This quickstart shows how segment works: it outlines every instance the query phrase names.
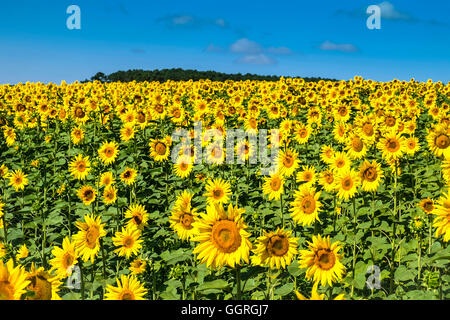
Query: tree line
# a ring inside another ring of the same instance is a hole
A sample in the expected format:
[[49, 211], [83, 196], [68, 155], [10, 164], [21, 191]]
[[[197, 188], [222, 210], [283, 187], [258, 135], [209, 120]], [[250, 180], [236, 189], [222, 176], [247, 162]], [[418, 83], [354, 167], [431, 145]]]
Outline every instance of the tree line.
[[[213, 71], [201, 71], [189, 69], [173, 68], [174, 69], [148, 70], [135, 69], [126, 71], [118, 71], [107, 75], [102, 72], [98, 72], [89, 79], [84, 80], [83, 82], [93, 81], [97, 80], [103, 82], [128, 82], [135, 81], [139, 82], [148, 81], [150, 82], [155, 81], [164, 82], [169, 80], [178, 81], [186, 81], [190, 80], [197, 81], [201, 79], [208, 79], [212, 81], [224, 81], [228, 80], [239, 81], [251, 80], [268, 81], [278, 81], [281, 76], [269, 75], [260, 75], [247, 73], [245, 74], [238, 73], [234, 74], [225, 73]], [[304, 77], [305, 81], [312, 81], [316, 82], [320, 80], [326, 80], [337, 81], [336, 79], [332, 79], [316, 77]]]

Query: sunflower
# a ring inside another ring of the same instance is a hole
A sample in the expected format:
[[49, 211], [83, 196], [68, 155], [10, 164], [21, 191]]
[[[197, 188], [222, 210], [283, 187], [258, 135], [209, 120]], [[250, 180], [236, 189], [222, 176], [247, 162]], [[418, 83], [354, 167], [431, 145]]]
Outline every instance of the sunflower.
[[137, 176], [137, 170], [128, 167], [120, 174], [120, 178], [125, 184], [130, 185], [134, 184]]
[[350, 134], [348, 138], [348, 143], [347, 141], [346, 147], [347, 153], [351, 159], [361, 159], [366, 156], [367, 151], [367, 149], [366, 145], [362, 139], [356, 134]]
[[105, 224], [101, 224], [101, 217], [99, 216], [95, 217], [94, 215], [85, 215], [84, 218], [85, 222], [81, 222], [77, 221], [76, 225], [79, 230], [77, 234], [74, 235], [73, 239], [75, 243], [77, 254], [79, 254], [83, 261], [87, 262], [90, 258], [91, 263], [94, 263], [94, 260], [100, 249], [100, 242], [101, 238], [105, 236], [106, 232], [104, 229]]
[[205, 188], [207, 192], [202, 195], [207, 197], [207, 204], [217, 204], [219, 203], [224, 204], [228, 203], [230, 199], [229, 197], [232, 193], [230, 183], [225, 181], [220, 178], [217, 179], [209, 180], [206, 185]]
[[347, 200], [353, 197], [357, 193], [357, 189], [360, 183], [360, 179], [358, 173], [350, 169], [346, 169], [337, 174], [335, 181], [335, 189], [337, 192], [338, 199]]
[[335, 184], [334, 182], [335, 178], [332, 170], [326, 170], [321, 172], [320, 171], [318, 183], [321, 185], [326, 192], [334, 192], [335, 190]]
[[135, 133], [134, 128], [134, 124], [126, 124], [121, 128], [120, 133], [120, 137], [122, 141], [126, 142], [134, 138]]
[[388, 132], [383, 138], [381, 138], [377, 145], [378, 149], [382, 152], [382, 157], [388, 161], [392, 160], [396, 160], [400, 159], [405, 152], [407, 147], [405, 138], [399, 135], [392, 132]]
[[149, 219], [149, 215], [147, 211], [143, 205], [138, 204], [134, 204], [129, 207], [125, 213], [125, 218], [130, 219], [127, 223], [127, 226], [131, 225], [141, 229], [147, 225]]
[[192, 252], [197, 255], [197, 258], [208, 267], [216, 268], [227, 265], [233, 268], [243, 260], [248, 264], [249, 262], [249, 254], [252, 247], [251, 243], [248, 239], [250, 235], [246, 230], [247, 227], [242, 216], [246, 209], [237, 208], [230, 204], [227, 211], [223, 208], [222, 204], [207, 205], [206, 213], [201, 213], [201, 219], [195, 223], [195, 227], [199, 230], [198, 235], [193, 238], [193, 241], [198, 241], [199, 243]]
[[94, 188], [89, 185], [84, 185], [79, 189], [77, 193], [78, 197], [82, 200], [85, 205], [88, 206], [96, 199], [96, 192]]
[[301, 183], [305, 183], [302, 185], [312, 186], [316, 183], [317, 179], [316, 170], [313, 166], [303, 166], [301, 171], [298, 172], [296, 176], [296, 182]]
[[351, 165], [351, 160], [348, 155], [347, 153], [338, 151], [334, 153], [333, 161], [329, 164], [334, 173], [338, 173], [343, 170], [349, 169]]
[[198, 214], [195, 208], [192, 208], [191, 201], [193, 194], [186, 190], [184, 190], [177, 198], [173, 207], [169, 221], [171, 226], [175, 231], [180, 239], [185, 240], [190, 240], [196, 235], [198, 231], [194, 224], [198, 219]]
[[372, 163], [367, 160], [365, 160], [360, 168], [360, 177], [362, 184], [362, 189], [367, 192], [375, 192], [378, 188], [383, 177], [383, 173], [381, 169], [381, 164], [376, 162], [375, 159]]
[[280, 158], [280, 174], [282, 174], [286, 178], [291, 176], [299, 166], [299, 163], [298, 154], [295, 150], [291, 149], [287, 149], [286, 151], [280, 150], [279, 156]]
[[32, 295], [27, 296], [27, 300], [62, 300], [57, 293], [59, 291], [59, 287], [62, 283], [59, 281], [58, 276], [52, 276], [47, 272], [45, 272], [43, 267], [36, 269], [33, 263], [29, 272], [27, 276], [27, 280], [31, 283], [27, 286], [27, 290], [32, 292]]
[[72, 176], [76, 179], [80, 180], [84, 180], [91, 170], [89, 156], [83, 157], [83, 155], [79, 153], [69, 164], [69, 171]]
[[7, 176], [8, 171], [9, 171], [8, 167], [4, 164], [3, 163], [0, 167], [0, 177], [2, 178], [6, 178]]
[[294, 201], [291, 202], [290, 205], [291, 216], [295, 222], [304, 226], [308, 226], [312, 224], [316, 221], [320, 221], [318, 214], [321, 209], [322, 204], [318, 201], [320, 196], [321, 192], [316, 192], [316, 189], [309, 186], [303, 185], [294, 194]]
[[122, 228], [122, 231], [117, 231], [112, 238], [113, 243], [118, 248], [113, 251], [120, 256], [126, 256], [126, 258], [130, 258], [131, 255], [137, 255], [142, 246], [143, 239], [139, 239], [141, 232], [137, 227], [130, 225], [129, 224], [126, 228]]
[[105, 300], [146, 300], [145, 297], [147, 291], [144, 286], [135, 276], [131, 275], [121, 275], [120, 280], [116, 278], [117, 286], [107, 285], [106, 289]]
[[16, 191], [23, 190], [24, 190], [25, 186], [28, 185], [28, 179], [26, 174], [24, 174], [22, 170], [18, 169], [8, 174], [9, 180], [10, 180], [9, 185], [14, 187]]
[[312, 242], [306, 241], [310, 250], [300, 250], [300, 256], [299, 260], [300, 268], [307, 268], [306, 273], [306, 278], [309, 279], [313, 278], [314, 282], [320, 282], [323, 287], [326, 283], [331, 286], [333, 282], [337, 282], [342, 280], [342, 276], [345, 271], [345, 267], [341, 262], [341, 256], [337, 253], [341, 248], [338, 242], [330, 243], [330, 237], [322, 238], [319, 233], [316, 238], [315, 234], [312, 237]]
[[72, 129], [71, 134], [71, 139], [72, 141], [75, 145], [80, 143], [84, 138], [84, 132], [82, 128], [80, 127], [76, 127]]
[[438, 201], [432, 213], [437, 216], [433, 221], [433, 225], [436, 229], [435, 236], [437, 238], [443, 234], [443, 241], [447, 243], [450, 239], [450, 197], [446, 192]]
[[116, 142], [115, 141], [109, 142], [105, 141], [102, 146], [98, 149], [99, 156], [103, 163], [107, 165], [108, 165], [115, 162], [116, 157], [117, 157], [119, 152], [119, 148]]
[[104, 172], [100, 177], [100, 185], [103, 186], [108, 187], [115, 183], [115, 180], [112, 172]]
[[433, 211], [435, 207], [434, 205], [434, 201], [433, 200], [429, 198], [425, 198], [420, 201], [418, 205], [426, 214], [431, 214]]
[[295, 127], [294, 130], [294, 139], [300, 144], [306, 144], [311, 136], [312, 130], [310, 127], [299, 122]]
[[14, 263], [11, 258], [6, 264], [0, 259], [0, 300], [20, 300], [22, 295], [26, 292], [26, 287], [31, 283], [26, 278], [26, 272], [23, 267], [19, 266], [14, 267]]
[[103, 196], [103, 202], [107, 205], [109, 205], [116, 202], [117, 198], [117, 188], [114, 186], [110, 185], [104, 189]]
[[335, 151], [334, 150], [330, 145], [323, 145], [321, 148], [321, 150], [320, 157], [323, 162], [327, 164], [331, 164], [333, 161]]
[[56, 270], [57, 275], [61, 278], [64, 278], [70, 275], [72, 272], [73, 267], [77, 264], [78, 260], [77, 261], [78, 256], [76, 250], [75, 243], [70, 241], [69, 237], [65, 237], [62, 244], [62, 248], [55, 246], [52, 251], [52, 254], [56, 257], [52, 259], [51, 258], [50, 263], [52, 267], [49, 271]]
[[178, 176], [182, 178], [187, 178], [190, 174], [192, 170], [193, 166], [192, 159], [191, 157], [185, 155], [185, 156], [179, 156], [176, 162], [173, 166], [174, 173]]
[[24, 259], [25, 258], [29, 256], [29, 251], [26, 245], [27, 244], [23, 244], [19, 249], [16, 255], [16, 260]]
[[292, 231], [277, 228], [276, 232], [264, 232], [264, 235], [258, 238], [256, 248], [252, 251], [256, 254], [251, 257], [252, 265], [269, 266], [271, 269], [278, 268], [276, 269], [285, 268], [290, 265], [295, 255], [298, 253], [297, 248], [297, 244], [298, 238], [292, 237]]
[[129, 270], [131, 271], [133, 275], [136, 275], [144, 273], [147, 266], [147, 262], [144, 260], [140, 258], [135, 258], [130, 264]]
[[416, 137], [412, 136], [406, 139], [406, 147], [407, 145], [406, 152], [407, 154], [412, 156], [413, 155], [420, 149], [419, 139]]
[[276, 200], [280, 200], [282, 193], [283, 195], [284, 189], [284, 181], [285, 181], [282, 175], [278, 173], [274, 173], [268, 177], [264, 177], [264, 182], [262, 187], [263, 189], [263, 193], [267, 195], [268, 195], [269, 200], [275, 199]]
[[167, 160], [170, 154], [170, 147], [172, 143], [172, 139], [168, 136], [162, 139], [152, 139], [150, 143], [149, 142], [150, 150], [150, 155], [155, 161], [160, 162]]
[[[317, 290], [319, 282], [315, 282], [313, 285], [310, 298], [309, 299], [307, 298], [297, 291], [295, 292], [298, 299], [301, 300], [325, 300], [325, 294], [319, 294]], [[340, 294], [333, 299], [334, 300], [345, 300], [344, 294]]]

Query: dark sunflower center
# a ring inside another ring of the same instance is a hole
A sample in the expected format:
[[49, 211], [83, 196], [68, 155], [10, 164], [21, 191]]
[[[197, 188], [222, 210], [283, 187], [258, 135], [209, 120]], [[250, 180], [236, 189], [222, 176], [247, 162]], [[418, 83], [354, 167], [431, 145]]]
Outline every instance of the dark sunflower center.
[[217, 249], [224, 253], [232, 253], [236, 251], [240, 247], [242, 239], [236, 224], [234, 221], [222, 220], [215, 223], [212, 229], [212, 242], [216, 245]]
[[351, 177], [347, 177], [342, 180], [342, 188], [347, 191], [351, 189], [353, 185], [353, 179], [352, 181]]
[[156, 152], [160, 155], [164, 155], [166, 152], [167, 147], [166, 146], [164, 143], [160, 142], [158, 142], [155, 147]]
[[440, 135], [435, 138], [435, 143], [437, 147], [441, 149], [445, 149], [450, 146], [450, 139], [447, 135], [443, 134]]
[[193, 216], [191, 214], [185, 213], [185, 215], [184, 213], [180, 219], [180, 221], [184, 228], [189, 230], [193, 228], [192, 224], [194, 221]]
[[377, 172], [376, 168], [372, 167], [368, 167], [370, 168], [365, 169], [363, 173], [364, 179], [370, 182], [372, 182], [376, 180], [378, 175]]
[[319, 266], [320, 269], [324, 270], [328, 270], [332, 268], [335, 264], [336, 257], [335, 256], [333, 252], [329, 249], [319, 249], [315, 257], [315, 264]]
[[275, 235], [270, 238], [267, 244], [267, 251], [272, 255], [279, 256], [283, 256], [288, 252], [289, 248], [289, 241], [285, 236], [281, 234], [282, 235]]

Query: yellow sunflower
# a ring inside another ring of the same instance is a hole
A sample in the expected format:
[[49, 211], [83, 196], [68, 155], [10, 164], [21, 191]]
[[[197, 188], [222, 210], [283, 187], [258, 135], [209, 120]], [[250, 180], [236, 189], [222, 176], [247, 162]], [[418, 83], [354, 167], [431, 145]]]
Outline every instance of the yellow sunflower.
[[432, 213], [437, 216], [433, 221], [433, 225], [436, 229], [435, 236], [437, 238], [443, 235], [443, 241], [447, 243], [450, 239], [450, 197], [446, 192], [442, 197], [440, 197]]
[[298, 154], [295, 150], [291, 149], [287, 149], [286, 151], [280, 150], [279, 154], [280, 162], [279, 160], [280, 166], [279, 172], [286, 178], [291, 176], [299, 166], [299, 163]]
[[378, 188], [384, 175], [381, 169], [381, 164], [376, 162], [375, 159], [372, 163], [367, 160], [365, 160], [360, 168], [360, 177], [362, 184], [362, 189], [367, 192], [375, 192]]
[[310, 250], [300, 250], [300, 256], [299, 260], [300, 268], [307, 268], [306, 273], [306, 277], [308, 280], [312, 278], [314, 282], [320, 282], [323, 287], [326, 283], [331, 286], [333, 282], [337, 282], [342, 280], [342, 276], [345, 271], [345, 267], [341, 262], [341, 257], [338, 253], [341, 248], [338, 242], [330, 243], [330, 237], [322, 238], [319, 233], [317, 237], [313, 235], [312, 238], [312, 242], [306, 241]]
[[420, 201], [418, 205], [426, 214], [431, 214], [433, 211], [435, 207], [434, 205], [434, 201], [433, 200], [429, 198], [425, 198]]
[[176, 162], [173, 166], [174, 173], [178, 176], [182, 178], [187, 178], [190, 174], [192, 170], [193, 166], [193, 162], [191, 157], [185, 155], [185, 156], [179, 156]]
[[99, 216], [95, 217], [94, 215], [85, 215], [84, 218], [85, 222], [81, 222], [77, 221], [76, 224], [77, 227], [80, 231], [73, 236], [77, 252], [80, 256], [84, 262], [90, 260], [92, 264], [100, 249], [100, 242], [101, 238], [105, 236], [106, 232], [104, 229], [105, 224], [101, 224], [101, 217]]
[[264, 232], [264, 235], [258, 238], [257, 241], [256, 248], [252, 251], [256, 254], [251, 257], [252, 265], [269, 266], [271, 269], [278, 268], [276, 269], [285, 268], [290, 265], [293, 260], [294, 256], [298, 253], [297, 248], [297, 244], [298, 238], [292, 237], [292, 231], [277, 228], [276, 232]]
[[65, 237], [62, 244], [62, 248], [55, 246], [52, 251], [52, 254], [56, 257], [52, 259], [51, 258], [50, 263], [52, 267], [51, 270], [56, 270], [57, 275], [61, 278], [64, 278], [70, 275], [72, 272], [73, 267], [77, 264], [78, 260], [77, 261], [78, 256], [76, 250], [75, 242], [71, 242], [69, 238]]
[[137, 255], [142, 246], [143, 239], [139, 239], [142, 232], [136, 227], [129, 224], [126, 228], [122, 228], [122, 231], [117, 231], [112, 238], [113, 243], [118, 248], [113, 251], [120, 256], [126, 256], [126, 258], [130, 258], [131, 255]]
[[[325, 300], [325, 293], [319, 294], [317, 290], [319, 282], [315, 282], [312, 289], [310, 298], [309, 299], [307, 298], [297, 291], [295, 292], [298, 299], [301, 300]], [[340, 294], [333, 299], [334, 300], [345, 300], [345, 298], [344, 294]]]
[[120, 174], [120, 178], [125, 184], [130, 185], [134, 184], [137, 176], [137, 170], [128, 167]]
[[98, 151], [100, 159], [104, 164], [108, 165], [115, 162], [117, 156], [118, 156], [119, 152], [119, 148], [116, 142], [115, 141], [109, 142], [105, 141]]
[[316, 183], [317, 179], [316, 170], [313, 166], [302, 166], [302, 170], [298, 172], [296, 178], [296, 182], [301, 183], [303, 183], [303, 185], [312, 186]]
[[207, 213], [201, 213], [201, 219], [195, 223], [195, 227], [199, 230], [198, 235], [192, 239], [200, 243], [195, 248], [193, 252], [202, 263], [206, 263], [206, 266], [214, 268], [227, 265], [233, 268], [243, 260], [248, 264], [249, 262], [249, 255], [252, 245], [248, 239], [250, 235], [246, 230], [247, 227], [242, 216], [245, 210], [229, 204], [227, 212], [221, 204], [207, 206]]
[[14, 263], [11, 258], [6, 264], [0, 259], [0, 300], [20, 300], [22, 295], [26, 292], [26, 287], [31, 283], [26, 278], [26, 272], [22, 266], [18, 266], [14, 267]]
[[294, 194], [294, 201], [291, 202], [290, 205], [291, 216], [295, 222], [304, 226], [308, 226], [312, 224], [316, 221], [320, 221], [318, 214], [321, 209], [322, 204], [319, 201], [319, 199], [321, 192], [316, 192], [316, 189], [308, 186], [302, 185]]
[[115, 181], [115, 180], [112, 172], [103, 172], [100, 178], [100, 185], [103, 186], [108, 187], [116, 182]]
[[231, 187], [230, 183], [220, 178], [217, 179], [209, 180], [206, 185], [205, 188], [207, 192], [202, 195], [207, 197], [207, 203], [210, 204], [220, 204], [218, 203], [224, 204], [228, 203], [230, 199], [229, 197], [232, 193], [231, 192]]
[[171, 226], [175, 231], [180, 239], [185, 240], [190, 240], [196, 235], [198, 231], [194, 224], [198, 219], [198, 214], [195, 208], [192, 208], [191, 201], [193, 194], [185, 189], [177, 198], [173, 207], [169, 221]]
[[130, 206], [125, 213], [125, 218], [129, 219], [128, 223], [127, 221], [127, 226], [129, 225], [133, 226], [133, 225], [140, 229], [144, 227], [148, 224], [149, 216], [148, 212], [147, 211], [143, 205], [137, 204], [132, 204]]
[[12, 171], [12, 172], [8, 174], [9, 180], [10, 180], [9, 185], [14, 187], [16, 191], [23, 190], [24, 190], [25, 186], [28, 185], [28, 180], [27, 175], [23, 173], [23, 171], [19, 169], [19, 170]]
[[110, 185], [104, 189], [103, 196], [103, 203], [106, 203], [104, 204], [109, 205], [116, 202], [117, 198], [117, 188], [114, 186]]
[[400, 159], [406, 151], [407, 145], [406, 147], [406, 142], [405, 138], [399, 135], [392, 132], [388, 132], [383, 138], [381, 138], [377, 145], [378, 149], [382, 152], [382, 157], [388, 161], [392, 161]]
[[61, 300], [57, 292], [59, 291], [59, 287], [62, 283], [57, 276], [52, 276], [47, 272], [45, 272], [43, 267], [36, 269], [33, 263], [29, 272], [27, 275], [27, 280], [31, 283], [27, 286], [27, 290], [32, 292], [32, 295], [27, 296], [27, 300]]
[[120, 280], [116, 278], [117, 286], [107, 285], [106, 289], [105, 300], [146, 300], [145, 297], [147, 291], [144, 286], [135, 276], [131, 275], [121, 275]]
[[140, 258], [135, 258], [130, 264], [129, 270], [131, 271], [133, 275], [136, 275], [144, 273], [147, 266], [147, 262], [144, 260]]
[[76, 179], [80, 180], [84, 180], [91, 170], [89, 156], [83, 157], [83, 155], [79, 153], [69, 164], [69, 171], [72, 176]]
[[162, 139], [151, 139], [151, 142], [149, 143], [150, 149], [150, 155], [155, 161], [159, 162], [164, 161], [168, 159], [170, 154], [170, 147], [172, 143], [172, 139], [168, 136]]
[[85, 205], [88, 206], [96, 199], [96, 192], [94, 188], [89, 185], [85, 185], [80, 188], [77, 193], [77, 194], [81, 201], [82, 200]]
[[360, 183], [360, 179], [358, 173], [350, 169], [346, 169], [337, 174], [335, 181], [335, 189], [337, 192], [338, 199], [347, 200], [355, 196], [358, 187]]
[[276, 200], [280, 200], [282, 193], [283, 195], [284, 189], [284, 178], [281, 174], [277, 173], [273, 174], [268, 177], [264, 177], [264, 182], [262, 187], [263, 189], [263, 193], [267, 195], [268, 195], [269, 200], [275, 199]]

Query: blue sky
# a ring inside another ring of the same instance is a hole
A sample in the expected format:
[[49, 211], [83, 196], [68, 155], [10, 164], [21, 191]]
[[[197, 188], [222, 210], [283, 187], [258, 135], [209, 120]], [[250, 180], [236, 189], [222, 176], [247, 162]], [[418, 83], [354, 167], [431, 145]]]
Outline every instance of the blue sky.
[[[429, 79], [446, 83], [450, 81], [450, 2], [446, 0], [413, 1], [347, 1], [263, 1], [195, 1], [117, 1], [51, 0], [31, 1], [2, 1], [0, 8], [0, 83], [35, 82], [54, 82], [84, 80], [99, 71], [107, 74], [118, 70], [139, 69], [147, 70], [180, 67], [191, 69], [292, 76], [314, 76], [349, 79], [356, 75], [379, 81], [388, 81], [393, 79], [408, 80], [413, 77], [421, 81]], [[69, 30], [66, 26], [67, 15], [66, 10], [69, 5], [79, 5], [81, 12], [81, 30]], [[381, 7], [381, 30], [368, 30], [366, 8], [374, 4]]]

